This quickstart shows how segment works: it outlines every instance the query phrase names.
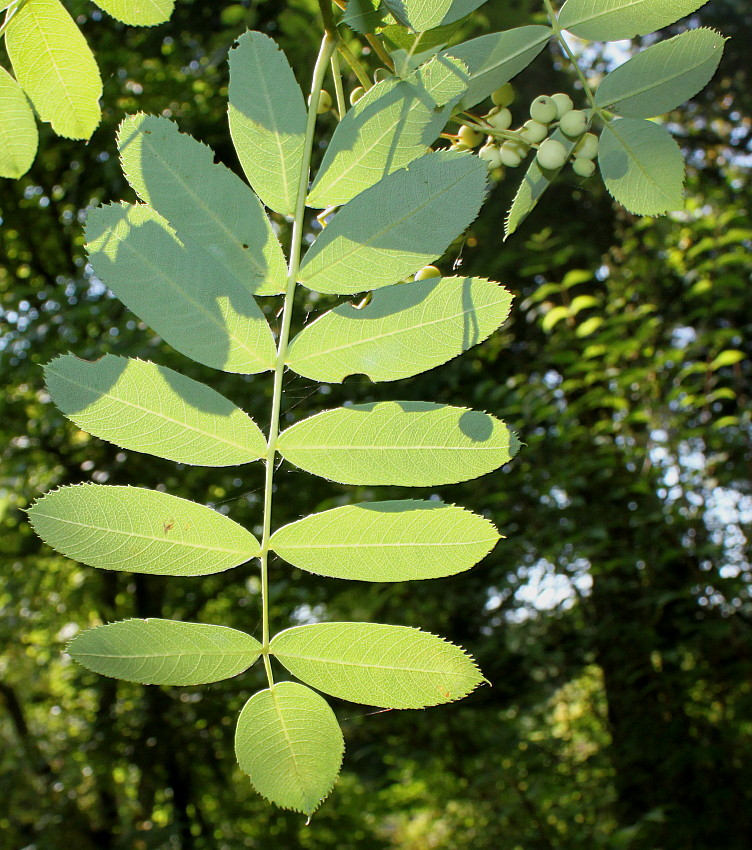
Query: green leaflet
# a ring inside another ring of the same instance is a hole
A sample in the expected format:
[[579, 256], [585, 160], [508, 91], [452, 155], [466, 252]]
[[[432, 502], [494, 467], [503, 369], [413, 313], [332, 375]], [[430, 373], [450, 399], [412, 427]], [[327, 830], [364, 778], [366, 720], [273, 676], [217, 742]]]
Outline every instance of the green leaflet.
[[250, 635], [227, 627], [158, 619], [131, 619], [89, 629], [79, 634], [68, 644], [67, 651], [74, 660], [93, 672], [120, 679], [146, 684], [189, 686], [214, 682], [233, 677], [249, 668], [260, 655], [262, 645]]
[[210, 367], [236, 373], [257, 373], [273, 368], [276, 356], [274, 340], [263, 313], [248, 289], [241, 284], [199, 243], [180, 240], [165, 220], [148, 206], [122, 203], [95, 208], [88, 213], [85, 233], [90, 261], [97, 275], [123, 303], [178, 351]]
[[[537, 158], [533, 155], [531, 163], [518, 189], [511, 207], [505, 221], [505, 240], [515, 232], [534, 209], [548, 188], [562, 169], [552, 170], [543, 170], [538, 163]], [[566, 137], [558, 128], [550, 137], [563, 144], [570, 156], [578, 140]]]
[[382, 26], [395, 22], [382, 0], [349, 0], [342, 20], [358, 33], [373, 33]]
[[198, 243], [245, 288], [261, 296], [284, 292], [287, 274], [285, 259], [270, 222], [259, 200], [243, 181], [225, 166], [214, 162], [215, 152], [191, 136], [181, 133], [176, 125], [167, 118], [138, 114], [125, 118], [118, 131], [118, 146], [125, 175], [140, 198], [168, 220], [180, 239]]
[[38, 133], [33, 112], [23, 91], [10, 74], [0, 67], [0, 177], [19, 178], [29, 170], [36, 154], [38, 142]]
[[403, 170], [392, 173], [348, 203], [318, 237], [303, 259], [298, 279], [311, 289], [325, 293], [350, 294], [391, 284], [441, 256], [446, 249], [475, 219], [485, 196], [487, 176], [485, 163], [470, 154], [442, 151], [420, 157]]
[[519, 444], [515, 435], [503, 423], [488, 414], [463, 408], [423, 402], [382, 402], [334, 409], [315, 415], [296, 424], [282, 433], [278, 441], [278, 450], [289, 462], [309, 472], [344, 484], [430, 486], [469, 480], [485, 474], [504, 464], [517, 452]]
[[[438, 113], [438, 108], [459, 97], [465, 91], [467, 74], [462, 63], [457, 60], [433, 60], [405, 80], [390, 78], [369, 90], [346, 115], [336, 128], [308, 197], [308, 205], [317, 208], [343, 205], [389, 174], [405, 166], [425, 153], [428, 146], [434, 142], [448, 117], [448, 113]], [[445, 116], [439, 123], [436, 116]]]
[[703, 6], [708, 0], [567, 0], [560, 12], [558, 20], [560, 26], [581, 38], [599, 41], [613, 41], [642, 36], [667, 26]]
[[307, 119], [305, 101], [285, 55], [272, 39], [260, 32], [245, 32], [230, 51], [229, 120], [231, 135], [243, 169], [251, 185], [267, 207], [286, 215], [294, 215], [303, 160], [303, 150]]
[[434, 29], [436, 27], [451, 24], [465, 17], [484, 4], [487, 0], [384, 0], [384, 4], [399, 22], [411, 28], [417, 32]]
[[600, 139], [598, 162], [601, 174], [607, 189], [617, 201], [630, 211], [639, 215], [656, 215], [683, 208], [684, 161], [680, 148], [664, 127], [646, 120], [626, 118], [606, 123]]
[[92, 567], [146, 574], [184, 576], [210, 575], [239, 565], [259, 555], [260, 546], [252, 534], [223, 515], [205, 506], [158, 491], [124, 486], [82, 484], [63, 487], [47, 494], [31, 506], [28, 513], [36, 533], [48, 544], [67, 557]]
[[111, 16], [124, 23], [135, 26], [151, 26], [165, 22], [170, 18], [174, 7], [174, 0], [93, 0], [97, 5]]
[[454, 277], [417, 281], [377, 290], [369, 304], [361, 308], [350, 304], [344, 304], [321, 316], [296, 336], [288, 350], [287, 364], [298, 373], [321, 382], [341, 382], [350, 374], [365, 374], [374, 381], [396, 380], [418, 374], [442, 364], [488, 338], [508, 316], [513, 296], [502, 286], [486, 279]]
[[342, 733], [333, 711], [322, 697], [300, 683], [281, 682], [268, 689], [255, 694], [245, 705], [239, 717], [235, 737], [235, 751], [240, 768], [248, 774], [256, 791], [276, 805], [311, 815], [332, 790], [341, 766], [344, 744]]
[[89, 139], [99, 123], [101, 115], [98, 101], [102, 94], [102, 83], [94, 56], [79, 29], [59, 0], [25, 0], [13, 17], [6, 33], [6, 46], [17, 80], [28, 96], [42, 121], [49, 122], [56, 134], [73, 139]]
[[487, 555], [499, 539], [498, 530], [487, 520], [462, 508], [435, 501], [405, 500], [348, 505], [312, 515], [279, 529], [271, 537], [270, 548], [290, 563], [315, 574], [344, 579], [386, 582], [436, 578], [456, 574], [471, 567]]
[[469, 109], [484, 99], [527, 67], [541, 52], [552, 35], [552, 31], [548, 26], [531, 25], [479, 37], [450, 48], [440, 53], [438, 58], [446, 57], [461, 60], [469, 71], [469, 82], [467, 91], [461, 100], [458, 109]]
[[399, 76], [405, 76], [410, 72], [429, 59], [449, 43], [452, 37], [462, 25], [462, 21], [458, 21], [449, 25], [436, 28], [432, 30], [420, 33], [415, 33], [400, 24], [392, 24], [381, 30], [380, 35], [395, 62], [395, 72]]
[[715, 72], [722, 56], [725, 39], [715, 31], [705, 28], [685, 32], [669, 40], [660, 42], [642, 51], [606, 76], [596, 92], [595, 101], [597, 106], [628, 117], [647, 118], [666, 113], [680, 105], [704, 88]]
[[64, 415], [88, 433], [126, 449], [138, 451], [186, 464], [221, 467], [249, 463], [266, 455], [266, 444], [262, 433], [250, 417], [214, 390], [165, 367], [139, 360], [107, 355], [92, 363], [68, 354], [57, 358], [45, 367], [45, 377], [51, 398]]
[[290, 628], [272, 638], [270, 650], [291, 673], [313, 687], [331, 695], [354, 702], [396, 709], [421, 708], [464, 698], [484, 679], [473, 660], [459, 647], [431, 634], [407, 627], [366, 623], [323, 623]]

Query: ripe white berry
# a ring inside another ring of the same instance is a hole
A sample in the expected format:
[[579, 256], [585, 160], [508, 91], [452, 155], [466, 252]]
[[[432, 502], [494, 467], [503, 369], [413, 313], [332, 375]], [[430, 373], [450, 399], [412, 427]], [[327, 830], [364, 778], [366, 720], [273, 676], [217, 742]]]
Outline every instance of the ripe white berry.
[[486, 116], [486, 122], [496, 130], [506, 130], [511, 127], [513, 120], [511, 111], [507, 108], [497, 107]]
[[469, 148], [473, 148], [480, 144], [484, 140], [484, 135], [476, 131], [472, 128], [464, 124], [459, 130], [459, 142]]
[[500, 149], [500, 155], [501, 163], [505, 166], [513, 168], [519, 166], [529, 151], [528, 147], [519, 142], [510, 140], [503, 143]]
[[501, 167], [502, 163], [500, 148], [494, 144], [489, 143], [480, 148], [478, 155], [481, 159], [488, 163], [489, 171]]
[[559, 126], [562, 132], [567, 136], [571, 138], [577, 138], [584, 134], [587, 128], [587, 117], [585, 113], [579, 110], [572, 110], [565, 114], [560, 120]]
[[596, 166], [594, 161], [590, 159], [578, 156], [572, 161], [572, 166], [575, 173], [582, 177], [586, 178], [592, 176], [595, 171]]
[[541, 142], [548, 136], [548, 127], [547, 125], [532, 119], [526, 121], [519, 133], [528, 143], [535, 144]]
[[546, 124], [556, 119], [558, 109], [555, 101], [550, 96], [538, 96], [532, 103], [530, 107], [530, 115], [532, 119], [541, 123]]
[[563, 144], [557, 140], [553, 139], [548, 139], [541, 144], [537, 152], [536, 157], [541, 168], [548, 170], [553, 170], [561, 168], [565, 164], [568, 155], [567, 150]]
[[597, 136], [592, 133], [586, 133], [579, 141], [575, 147], [574, 151], [576, 156], [587, 159], [594, 159], [598, 153], [599, 141]]
[[557, 93], [551, 96], [557, 106], [557, 118], [561, 119], [562, 116], [573, 109], [574, 107], [573, 101], [569, 95], [565, 93]]

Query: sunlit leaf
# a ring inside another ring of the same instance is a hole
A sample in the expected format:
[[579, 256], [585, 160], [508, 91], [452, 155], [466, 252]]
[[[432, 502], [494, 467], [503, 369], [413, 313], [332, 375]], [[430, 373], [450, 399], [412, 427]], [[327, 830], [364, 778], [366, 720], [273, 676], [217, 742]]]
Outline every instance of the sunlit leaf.
[[507, 462], [517, 451], [519, 444], [515, 435], [501, 422], [488, 414], [463, 408], [423, 402], [382, 402], [329, 410], [297, 423], [279, 435], [278, 450], [289, 462], [309, 472], [345, 484], [428, 486], [464, 481], [486, 474]]
[[558, 20], [561, 27], [584, 39], [600, 41], [615, 41], [642, 36], [663, 28], [698, 9], [705, 4], [708, 0], [567, 0], [560, 12]]
[[67, 651], [74, 660], [93, 672], [119, 679], [147, 684], [185, 686], [209, 683], [233, 677], [249, 668], [260, 655], [261, 645], [250, 635], [227, 627], [158, 619], [131, 619], [89, 629], [79, 634], [68, 644]]
[[259, 554], [259, 544], [252, 534], [223, 515], [205, 506], [158, 491], [124, 486], [82, 484], [63, 487], [47, 494], [31, 506], [28, 513], [35, 531], [48, 544], [69, 558], [92, 567], [145, 574], [191, 576], [217, 573], [242, 564]]
[[90, 434], [125, 448], [188, 464], [208, 466], [232, 466], [257, 460], [266, 454], [266, 444], [262, 433], [250, 417], [214, 390], [167, 368], [152, 363], [110, 355], [91, 363], [68, 354], [57, 358], [45, 367], [45, 378], [53, 402], [71, 421]]
[[420, 32], [444, 25], [448, 25], [465, 17], [483, 5], [487, 0], [384, 0], [384, 4], [399, 22], [410, 27], [415, 31]]
[[276, 635], [271, 641], [271, 652], [294, 675], [313, 687], [331, 695], [359, 703], [397, 709], [421, 708], [460, 699], [468, 695], [484, 679], [473, 660], [459, 647], [431, 634], [407, 627], [369, 623], [322, 623], [291, 628]]
[[169, 19], [174, 8], [174, 0], [93, 0], [97, 5], [113, 17], [127, 24], [135, 26], [151, 26], [165, 22]]
[[277, 530], [271, 537], [270, 547], [289, 563], [313, 573], [336, 578], [385, 582], [435, 578], [456, 574], [471, 567], [487, 555], [499, 540], [499, 534], [489, 521], [461, 508], [436, 501], [406, 500], [349, 505], [312, 515]]
[[256, 791], [276, 805], [311, 815], [332, 790], [341, 766], [344, 744], [342, 733], [333, 711], [321, 696], [299, 683], [281, 682], [268, 689], [257, 693], [246, 703], [239, 717], [235, 737], [235, 751], [240, 768], [248, 774]]
[[35, 158], [38, 142], [38, 133], [34, 114], [24, 92], [10, 74], [0, 67], [0, 177], [19, 178], [28, 171]]
[[342, 21], [359, 33], [372, 33], [387, 23], [394, 23], [394, 19], [389, 12], [383, 0], [348, 0]]

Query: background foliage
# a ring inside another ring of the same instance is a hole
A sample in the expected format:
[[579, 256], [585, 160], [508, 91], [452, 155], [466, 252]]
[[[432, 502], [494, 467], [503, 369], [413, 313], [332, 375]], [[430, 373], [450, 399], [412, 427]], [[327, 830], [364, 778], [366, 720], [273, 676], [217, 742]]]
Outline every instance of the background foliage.
[[[517, 427], [527, 445], [505, 472], [436, 493], [491, 517], [508, 539], [470, 573], [423, 584], [346, 584], [296, 571], [273, 571], [272, 615], [280, 624], [292, 609], [299, 624], [318, 616], [417, 625], [470, 648], [493, 685], [442, 711], [369, 713], [346, 702], [335, 706], [348, 738], [349, 759], [337, 791], [306, 829], [300, 816], [269, 809], [234, 766], [232, 721], [249, 693], [262, 685], [261, 672], [200, 688], [150, 688], [104, 679], [68, 663], [59, 651], [78, 628], [130, 616], [168, 616], [225, 624], [253, 632], [258, 623], [257, 580], [252, 570], [182, 580], [91, 571], [53, 554], [31, 531], [21, 510], [49, 487], [86, 481], [146, 486], [217, 505], [252, 530], [259, 519], [260, 469], [200, 471], [121, 450], [74, 430], [54, 409], [42, 390], [41, 365], [71, 348], [87, 359], [126, 353], [185, 369], [181, 361], [90, 278], [84, 262], [81, 226], [87, 206], [133, 196], [116, 162], [115, 129], [124, 114], [138, 110], [171, 116], [238, 170], [224, 127], [228, 48], [246, 25], [274, 35], [299, 70], [309, 67], [319, 39], [314, 2], [254, 2], [222, 6], [180, 0], [169, 23], [147, 31], [90, 21], [91, 3], [67, 2], [98, 58], [104, 79], [103, 122], [88, 145], [58, 139], [42, 126], [39, 157], [26, 178], [0, 184], [0, 356], [5, 388], [0, 407], [1, 730], [7, 742], [0, 755], [3, 842], [12, 848], [225, 848], [248, 847], [434, 848], [698, 850], [748, 848], [752, 839], [750, 796], [750, 575], [744, 524], [750, 523], [750, 190], [747, 182], [752, 124], [746, 6], [738, 0], [715, 0], [692, 18], [732, 37], [711, 88], [668, 117], [691, 163], [686, 211], [666, 218], [640, 220], [614, 210], [606, 191], [571, 178], [557, 183], [527, 223], [502, 247], [503, 221], [517, 183], [513, 172], [496, 186], [483, 214], [456, 251], [462, 270], [502, 280], [517, 296], [507, 327], [472, 353], [412, 383], [414, 397], [490, 410]], [[279, 503], [279, 523], [334, 506], [344, 489], [289, 470], [303, 506]], [[466, 36], [536, 21], [538, 2], [488, 3], [474, 15]], [[351, 392], [335, 385], [324, 394], [300, 376], [289, 380], [290, 415], [296, 418], [333, 406]], [[545, 54], [519, 82], [520, 101], [574, 85]], [[246, 397], [233, 399], [255, 416], [270, 404], [250, 378]], [[232, 396], [223, 376], [195, 365], [189, 374]], [[382, 389], [362, 379], [357, 399], [378, 402]], [[612, 57], [587, 52], [582, 60], [604, 68]]]

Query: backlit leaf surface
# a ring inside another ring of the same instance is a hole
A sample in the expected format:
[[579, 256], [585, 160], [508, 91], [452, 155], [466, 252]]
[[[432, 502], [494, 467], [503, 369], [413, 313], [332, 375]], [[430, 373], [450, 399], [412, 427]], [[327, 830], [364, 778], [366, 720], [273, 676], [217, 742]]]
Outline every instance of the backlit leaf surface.
[[68, 644], [67, 651], [71, 657], [86, 668], [102, 675], [145, 684], [188, 686], [214, 682], [233, 677], [249, 668], [260, 655], [261, 645], [250, 635], [227, 627], [158, 619], [131, 619], [89, 629], [79, 634]]
[[27, 98], [23, 91], [13, 77], [0, 67], [0, 177], [17, 179], [27, 172], [34, 160], [38, 143], [38, 134], [35, 117]]
[[274, 211], [288, 215], [294, 215], [302, 166], [307, 112], [303, 95], [285, 55], [272, 39], [260, 32], [246, 32], [230, 51], [229, 120], [231, 135], [243, 169], [251, 185], [264, 203]]
[[133, 26], [151, 26], [165, 22], [170, 18], [174, 7], [174, 0], [93, 0], [99, 7], [116, 19]]
[[95, 59], [79, 28], [59, 0], [24, 0], [13, 17], [6, 32], [6, 46], [17, 80], [28, 96], [41, 120], [50, 123], [56, 134], [73, 139], [88, 139], [99, 124], [101, 114], [98, 101], [102, 94], [102, 83]]
[[57, 358], [45, 367], [45, 377], [52, 400], [64, 414], [84, 431], [122, 447], [183, 463], [207, 466], [229, 466], [247, 463], [266, 455], [266, 444], [262, 433], [250, 417], [214, 390], [165, 367], [139, 360], [107, 355], [92, 363], [68, 354]]
[[96, 208], [89, 212], [85, 230], [90, 261], [97, 275], [123, 303], [178, 351], [207, 366], [235, 373], [257, 373], [273, 368], [276, 356], [274, 341], [267, 321], [247, 286], [243, 285], [200, 244], [191, 240], [182, 241], [164, 218], [148, 206], [121, 203]]
[[384, 4], [392, 13], [397, 20], [419, 32], [450, 24], [467, 16], [484, 4], [487, 0], [384, 0]]
[[499, 539], [499, 534], [489, 521], [464, 509], [434, 501], [403, 500], [348, 505], [310, 516], [279, 529], [272, 535], [270, 547], [292, 565], [317, 574], [336, 578], [385, 582], [435, 578], [455, 574], [471, 567], [487, 555]]
[[483, 279], [458, 277], [417, 281], [377, 290], [369, 304], [361, 308], [346, 303], [325, 314], [309, 325], [294, 339], [288, 351], [287, 364], [298, 373], [321, 382], [340, 382], [350, 374], [365, 374], [374, 381], [387, 381], [408, 377], [438, 366], [489, 337], [507, 317], [511, 306], [512, 296], [503, 286]]
[[82, 484], [63, 487], [45, 495], [27, 511], [35, 531], [48, 544], [69, 558], [92, 567], [145, 574], [191, 576], [217, 573], [244, 563], [259, 554], [259, 544], [252, 534], [225, 516], [205, 506], [158, 491], [124, 486]]
[[119, 128], [118, 142], [124, 173], [139, 197], [168, 220], [180, 238], [197, 242], [244, 287], [260, 295], [274, 294], [284, 291], [286, 279], [286, 262], [269, 220], [258, 198], [239, 177], [223, 165], [214, 162], [215, 154], [210, 148], [188, 135], [179, 132], [177, 125], [165, 118], [138, 113], [125, 119]]
[[471, 154], [442, 151], [420, 157], [404, 169], [393, 173], [359, 195], [339, 211], [306, 254], [298, 278], [310, 289], [325, 293], [351, 294], [392, 284], [441, 256], [452, 241], [470, 225], [477, 215], [486, 193], [487, 171], [485, 163]]
[[613, 41], [642, 36], [667, 26], [703, 6], [708, 0], [567, 0], [559, 13], [559, 25], [581, 38], [599, 41]]
[[501, 422], [488, 414], [463, 408], [423, 402], [381, 402], [329, 410], [297, 423], [279, 435], [278, 450], [289, 462], [313, 474], [345, 484], [431, 486], [468, 480], [490, 472], [508, 461], [516, 452], [519, 445], [515, 435]]
[[271, 651], [288, 670], [307, 684], [333, 696], [364, 704], [396, 709], [421, 708], [461, 699], [470, 693], [484, 679], [473, 660], [459, 647], [431, 634], [407, 627], [369, 623], [322, 623], [290, 628], [276, 635], [271, 642]]
[[246, 703], [239, 717], [235, 737], [235, 751], [240, 768], [248, 774], [256, 791], [276, 805], [310, 815], [331, 791], [340, 769], [344, 750], [343, 735], [333, 711], [321, 696], [303, 685], [291, 682], [279, 682], [269, 689], [257, 693]]

